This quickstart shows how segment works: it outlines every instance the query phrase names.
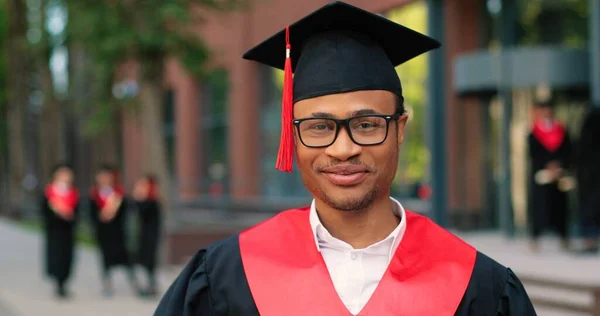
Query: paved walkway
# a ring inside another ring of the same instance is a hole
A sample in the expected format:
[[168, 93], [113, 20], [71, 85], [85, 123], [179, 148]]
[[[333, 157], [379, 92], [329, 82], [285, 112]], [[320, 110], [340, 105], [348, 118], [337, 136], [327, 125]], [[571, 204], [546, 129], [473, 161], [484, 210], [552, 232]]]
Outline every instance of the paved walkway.
[[[42, 251], [42, 240], [38, 234], [23, 230], [11, 223], [0, 220], [0, 248], [2, 252], [0, 259], [0, 316], [35, 316], [39, 315], [52, 316], [97, 316], [114, 315], [125, 316], [152, 315], [158, 300], [144, 300], [134, 296], [132, 291], [128, 284], [125, 272], [118, 270], [114, 273], [115, 296], [109, 300], [101, 295], [100, 272], [96, 253], [93, 249], [83, 248], [77, 248], [75, 268], [70, 288], [74, 295], [72, 300], [66, 301], [58, 301], [54, 299], [52, 284], [43, 278], [43, 270], [41, 265]], [[160, 276], [160, 282], [162, 289], [166, 289], [176, 275], [177, 271], [163, 271]], [[143, 275], [140, 270], [140, 279], [144, 282]]]
[[[96, 253], [93, 249], [78, 248], [76, 258], [75, 271], [70, 289], [75, 295], [72, 300], [64, 302], [56, 301], [53, 296], [53, 288], [51, 283], [43, 279], [41, 263], [42, 241], [38, 234], [23, 230], [11, 223], [0, 220], [0, 248], [2, 252], [0, 259], [0, 316], [35, 316], [39, 315], [54, 316], [79, 315], [84, 316], [117, 315], [121, 316], [138, 315], [152, 315], [158, 300], [143, 300], [134, 296], [128, 285], [124, 271], [116, 271], [114, 278], [116, 294], [111, 300], [101, 296], [100, 289], [99, 267]], [[575, 257], [559, 250], [557, 240], [549, 238], [543, 240], [540, 254], [534, 254], [529, 251], [526, 240], [520, 239], [509, 241], [494, 233], [459, 234], [460, 236], [483, 252], [505, 265], [510, 267], [520, 276], [533, 276], [547, 279], [568, 281], [583, 284], [600, 284], [600, 256], [588, 257]], [[527, 290], [533, 295], [566, 298], [573, 302], [588, 303], [591, 299], [584, 293], [566, 293], [545, 288], [536, 288], [526, 284]], [[159, 280], [164, 290], [177, 275], [181, 267], [161, 271]], [[557, 316], [582, 315], [538, 308], [538, 315]]]
[[[521, 238], [509, 240], [496, 233], [472, 233], [459, 236], [482, 252], [504, 265], [509, 267], [520, 277], [532, 278], [585, 285], [600, 286], [600, 255], [590, 256], [580, 256], [560, 250], [558, 239], [550, 237], [544, 238], [540, 241], [540, 253], [533, 253], [529, 248], [528, 240]], [[530, 297], [542, 298], [580, 305], [591, 305], [593, 300], [590, 293], [536, 286], [524, 283]], [[588, 315], [579, 313], [570, 313], [565, 311], [548, 309], [536, 307], [539, 316], [571, 316]]]

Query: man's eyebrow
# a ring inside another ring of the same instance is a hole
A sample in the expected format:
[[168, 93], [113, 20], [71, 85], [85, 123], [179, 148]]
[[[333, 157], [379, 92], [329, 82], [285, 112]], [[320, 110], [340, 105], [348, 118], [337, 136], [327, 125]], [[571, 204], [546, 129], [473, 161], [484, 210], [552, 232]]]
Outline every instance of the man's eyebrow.
[[[351, 117], [364, 115], [379, 114], [381, 114], [380, 113], [372, 109], [361, 109], [359, 110], [354, 111], [351, 113]], [[310, 117], [315, 118], [336, 118], [333, 114], [325, 112], [314, 112], [310, 114]]]
[[335, 117], [331, 114], [326, 112], [312, 112], [310, 116], [314, 118], [333, 118]]
[[372, 109], [362, 109], [352, 112], [352, 116], [369, 115], [374, 114], [378, 114], [380, 113]]

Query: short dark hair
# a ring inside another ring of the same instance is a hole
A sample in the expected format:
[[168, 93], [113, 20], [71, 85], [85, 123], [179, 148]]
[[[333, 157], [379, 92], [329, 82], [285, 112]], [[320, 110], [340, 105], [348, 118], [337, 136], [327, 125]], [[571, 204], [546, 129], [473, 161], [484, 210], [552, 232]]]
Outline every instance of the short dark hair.
[[65, 162], [61, 162], [53, 166], [53, 167], [51, 170], [51, 175], [55, 175], [59, 170], [64, 168], [68, 169], [73, 172], [73, 169], [71, 165]]
[[97, 170], [97, 173], [102, 173], [106, 172], [113, 173], [116, 171], [116, 167], [114, 165], [107, 163], [101, 163]]
[[395, 94], [396, 106], [396, 113], [404, 114], [405, 113], [404, 102], [404, 98], [403, 96], [399, 96]]
[[538, 99], [534, 101], [534, 106], [540, 108], [552, 108], [554, 104], [554, 100], [552, 99]]
[[158, 180], [155, 174], [149, 173], [148, 173], [143, 176], [143, 178], [144, 178], [150, 182], [154, 184], [158, 184]]

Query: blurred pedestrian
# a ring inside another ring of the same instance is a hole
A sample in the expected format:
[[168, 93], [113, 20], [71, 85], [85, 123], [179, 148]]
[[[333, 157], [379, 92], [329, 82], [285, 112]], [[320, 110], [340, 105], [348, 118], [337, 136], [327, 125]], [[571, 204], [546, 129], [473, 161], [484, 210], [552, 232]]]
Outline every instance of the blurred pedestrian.
[[157, 292], [156, 272], [157, 258], [161, 233], [161, 207], [159, 191], [156, 177], [152, 175], [146, 175], [138, 180], [134, 186], [133, 195], [138, 212], [139, 226], [140, 232], [138, 240], [138, 250], [137, 254], [138, 263], [146, 270], [148, 278], [148, 286], [144, 293], [150, 296], [155, 296]]
[[96, 182], [90, 192], [90, 202], [89, 200], [92, 221], [95, 228], [96, 236], [102, 258], [103, 295], [110, 296], [114, 293], [110, 274], [112, 269], [118, 266], [122, 266], [126, 268], [130, 282], [134, 290], [138, 293], [139, 289], [127, 245], [126, 223], [127, 217], [127, 201], [124, 190], [118, 182], [117, 172], [115, 168], [109, 165], [102, 165], [96, 175]]
[[71, 274], [75, 243], [75, 228], [79, 211], [80, 195], [78, 190], [73, 183], [73, 171], [69, 165], [63, 163], [58, 165], [53, 168], [51, 181], [45, 188], [41, 208], [44, 223], [45, 233], [45, 272], [56, 284], [56, 293], [57, 297], [62, 299], [70, 297], [66, 288], [66, 284]]
[[600, 236], [600, 106], [592, 109], [586, 114], [582, 128], [577, 162], [578, 166], [579, 197], [581, 210], [581, 226], [584, 239], [583, 253], [594, 253], [598, 252], [598, 239]]
[[559, 121], [554, 118], [553, 110], [550, 102], [536, 103], [537, 117], [528, 138], [529, 154], [531, 161], [531, 187], [530, 212], [532, 247], [533, 251], [538, 251], [538, 239], [545, 229], [554, 228], [560, 236], [562, 249], [568, 250], [569, 246], [567, 224], [568, 226], [568, 203], [567, 192], [570, 188], [566, 172], [570, 165], [570, 159], [572, 150], [569, 135], [566, 129]]

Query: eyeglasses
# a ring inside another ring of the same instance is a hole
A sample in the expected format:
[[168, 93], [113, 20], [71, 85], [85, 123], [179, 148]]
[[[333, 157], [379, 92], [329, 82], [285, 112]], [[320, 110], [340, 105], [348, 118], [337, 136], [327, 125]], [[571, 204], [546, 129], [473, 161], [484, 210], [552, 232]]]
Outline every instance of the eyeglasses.
[[340, 127], [345, 127], [348, 132], [350, 139], [355, 143], [362, 146], [368, 146], [382, 144], [386, 139], [388, 134], [389, 124], [392, 120], [396, 120], [403, 114], [399, 113], [391, 115], [376, 115], [374, 114], [358, 116], [345, 119], [321, 118], [306, 118], [293, 120], [293, 123], [297, 130], [300, 140], [306, 147], [315, 148], [327, 147], [333, 144], [336, 140], [339, 133]]

